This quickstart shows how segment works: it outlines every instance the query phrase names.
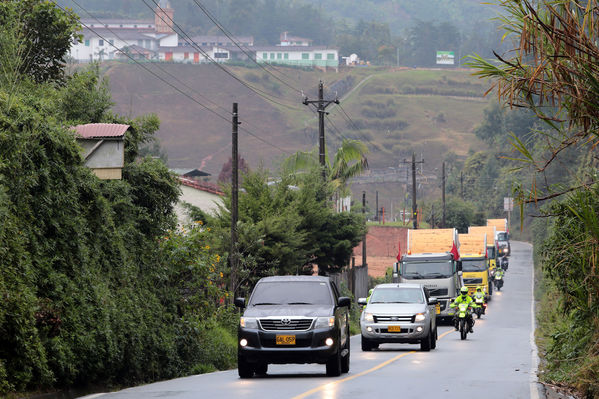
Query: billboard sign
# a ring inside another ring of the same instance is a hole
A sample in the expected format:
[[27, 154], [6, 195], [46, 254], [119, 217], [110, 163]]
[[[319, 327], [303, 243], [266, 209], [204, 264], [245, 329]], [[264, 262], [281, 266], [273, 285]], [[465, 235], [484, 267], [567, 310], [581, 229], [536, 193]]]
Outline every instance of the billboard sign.
[[455, 56], [453, 51], [437, 51], [436, 54], [436, 64], [445, 65], [454, 65]]

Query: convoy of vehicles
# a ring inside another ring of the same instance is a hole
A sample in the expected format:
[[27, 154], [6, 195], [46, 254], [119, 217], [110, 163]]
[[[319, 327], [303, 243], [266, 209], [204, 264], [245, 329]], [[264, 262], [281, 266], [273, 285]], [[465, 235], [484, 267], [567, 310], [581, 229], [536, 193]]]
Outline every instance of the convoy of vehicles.
[[420, 284], [379, 284], [374, 289], [369, 301], [364, 298], [358, 299], [358, 304], [366, 306], [362, 313], [360, 321], [361, 331], [361, 345], [363, 351], [369, 351], [384, 343], [401, 343], [420, 344], [421, 351], [429, 351], [436, 348], [437, 335], [436, 311], [437, 299], [429, 296], [429, 291]]
[[492, 295], [492, 284], [490, 278], [489, 263], [487, 257], [487, 238], [486, 233], [471, 233], [467, 234], [459, 234], [460, 249], [460, 253], [462, 264], [463, 277], [464, 285], [466, 285], [471, 295], [475, 292], [477, 287], [482, 286], [487, 299]]
[[349, 316], [348, 310], [352, 300], [347, 297], [341, 297], [335, 283], [327, 277], [317, 276], [274, 276], [260, 279], [254, 288], [246, 307], [245, 298], [235, 298], [235, 305], [245, 309], [238, 328], [238, 373], [241, 378], [249, 378], [256, 374], [266, 374], [269, 364], [304, 363], [317, 363], [326, 364], [326, 375], [331, 376], [338, 376], [349, 371], [350, 351]]
[[[463, 341], [471, 331], [467, 321], [473, 322], [472, 311], [479, 319], [485, 312], [487, 302], [494, 289], [500, 290], [504, 283], [504, 273], [507, 268], [507, 255], [498, 256], [495, 237], [504, 238], [508, 236], [496, 235], [496, 225], [470, 227], [467, 234], [458, 234], [456, 229], [409, 229], [407, 233], [407, 250], [395, 266], [393, 283], [379, 284], [372, 289], [369, 298], [358, 298], [362, 311], [360, 318], [362, 351], [370, 351], [386, 343], [400, 343], [419, 344], [422, 351], [435, 350], [438, 337], [437, 324], [440, 319], [453, 319]], [[325, 364], [327, 376], [337, 376], [350, 370], [350, 341], [349, 318], [350, 298], [341, 296], [336, 285], [328, 276], [276, 276], [259, 279], [247, 302], [245, 298], [236, 298], [234, 304], [244, 310], [238, 328], [238, 373], [241, 379], [268, 373], [268, 364], [307, 363]], [[470, 303], [462, 303], [464, 296], [455, 301], [460, 291], [467, 292], [474, 300]]]
[[421, 284], [428, 289], [431, 296], [437, 298], [439, 305], [437, 309], [437, 318], [452, 318], [449, 314], [449, 302], [458, 295], [459, 290], [463, 285], [461, 273], [461, 263], [459, 256], [459, 240], [457, 230], [453, 228], [449, 229], [423, 229], [417, 230], [409, 229], [407, 233], [407, 253], [402, 256], [399, 266], [399, 283], [416, 283]]

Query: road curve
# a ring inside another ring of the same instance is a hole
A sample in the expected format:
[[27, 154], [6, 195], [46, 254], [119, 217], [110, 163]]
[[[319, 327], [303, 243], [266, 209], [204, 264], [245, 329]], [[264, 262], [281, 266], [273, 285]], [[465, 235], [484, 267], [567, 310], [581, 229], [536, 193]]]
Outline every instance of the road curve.
[[514, 242], [504, 288], [494, 294], [486, 315], [476, 323], [473, 334], [464, 341], [448, 326], [440, 327], [437, 349], [430, 352], [420, 352], [418, 345], [386, 344], [371, 352], [360, 351], [360, 336], [352, 336], [350, 373], [334, 378], [325, 377], [325, 365], [270, 365], [266, 376], [245, 380], [239, 379], [235, 370], [198, 375], [155, 383], [111, 393], [90, 395], [85, 398], [118, 399], [170, 397], [179, 399], [196, 398], [349, 398], [383, 398], [392, 397], [415, 398], [526, 398], [537, 399], [536, 378], [536, 348], [533, 341], [533, 323], [532, 247], [527, 243]]

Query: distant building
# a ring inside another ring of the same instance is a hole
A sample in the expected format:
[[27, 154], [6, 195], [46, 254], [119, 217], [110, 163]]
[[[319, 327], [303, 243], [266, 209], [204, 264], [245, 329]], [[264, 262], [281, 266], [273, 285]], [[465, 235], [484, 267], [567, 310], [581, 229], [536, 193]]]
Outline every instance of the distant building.
[[119, 124], [99, 123], [91, 124], [77, 125], [72, 128], [76, 135], [77, 142], [83, 149], [83, 153], [85, 166], [90, 167], [99, 179], [121, 179], [124, 165], [124, 138], [125, 132], [129, 129], [129, 125]]
[[99, 20], [81, 18], [83, 28], [81, 32], [83, 36], [82, 42], [74, 44], [69, 51], [69, 56], [80, 62], [100, 61], [123, 58], [127, 58], [123, 53], [127, 53], [134, 58], [159, 59], [159, 49], [167, 47], [176, 47], [178, 43], [178, 34], [170, 27], [174, 12], [169, 1], [162, 0], [153, 20], [105, 19]]
[[[224, 192], [215, 184], [200, 181], [196, 179], [182, 175], [179, 179], [181, 191], [179, 201], [175, 206], [175, 210], [180, 224], [186, 224], [192, 222], [189, 217], [183, 204], [186, 203], [193, 205], [205, 212], [213, 215], [217, 213], [219, 209], [219, 205], [222, 205], [222, 199]], [[185, 175], [193, 174], [195, 170], [187, 173]]]
[[332, 68], [338, 69], [339, 61], [338, 49], [325, 46], [312, 46], [312, 40], [304, 38], [289, 36], [287, 32], [283, 32], [280, 37], [280, 44], [275, 46], [258, 46], [254, 48], [256, 62], [263, 63], [309, 67]]
[[311, 39], [292, 36], [291, 37], [288, 33], [290, 32], [283, 32], [280, 36], [280, 46], [311, 46], [313, 42], [313, 40]]

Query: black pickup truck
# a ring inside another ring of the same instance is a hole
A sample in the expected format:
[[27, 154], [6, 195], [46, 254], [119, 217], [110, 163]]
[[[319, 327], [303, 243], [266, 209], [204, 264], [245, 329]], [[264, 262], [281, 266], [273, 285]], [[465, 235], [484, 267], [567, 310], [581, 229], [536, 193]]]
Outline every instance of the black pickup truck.
[[235, 305], [245, 309], [238, 328], [238, 371], [240, 378], [250, 378], [255, 374], [266, 374], [269, 364], [306, 363], [315, 363], [326, 364], [326, 372], [328, 376], [338, 376], [343, 372], [349, 372], [350, 350], [349, 317], [348, 313], [351, 300], [347, 297], [340, 297], [336, 284], [327, 277], [315, 276], [276, 276], [263, 278], [257, 283], [246, 306], [245, 298], [235, 298]]

